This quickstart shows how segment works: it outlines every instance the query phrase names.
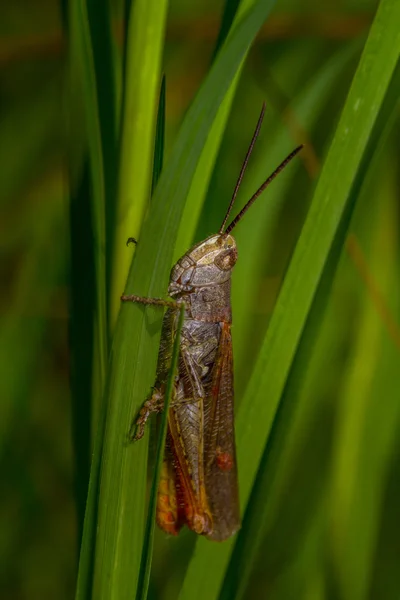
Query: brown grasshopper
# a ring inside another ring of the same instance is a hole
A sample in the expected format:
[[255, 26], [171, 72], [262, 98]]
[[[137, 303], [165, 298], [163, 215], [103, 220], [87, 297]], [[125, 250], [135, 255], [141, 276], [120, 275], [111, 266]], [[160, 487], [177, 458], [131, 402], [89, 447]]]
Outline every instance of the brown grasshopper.
[[295, 149], [266, 180], [230, 224], [226, 225], [262, 122], [265, 110], [264, 104], [226, 214], [218, 233], [197, 244], [181, 257], [171, 271], [168, 293], [172, 300], [139, 297], [135, 295], [122, 295], [121, 300], [168, 307], [163, 322], [155, 385], [151, 397], [146, 400], [130, 434], [132, 441], [143, 437], [145, 424], [151, 413], [163, 411], [166, 382], [169, 373], [173, 341], [178, 319], [177, 307], [184, 302], [185, 312], [181, 335], [178, 368], [168, 416], [168, 428], [164, 459], [157, 499], [157, 524], [166, 532], [176, 535], [184, 524], [197, 533], [204, 535], [210, 540], [223, 541], [235, 533], [240, 527], [240, 516], [234, 426], [233, 358], [231, 332], [231, 273], [237, 259], [237, 245], [230, 233], [256, 199], [300, 150], [302, 146]]

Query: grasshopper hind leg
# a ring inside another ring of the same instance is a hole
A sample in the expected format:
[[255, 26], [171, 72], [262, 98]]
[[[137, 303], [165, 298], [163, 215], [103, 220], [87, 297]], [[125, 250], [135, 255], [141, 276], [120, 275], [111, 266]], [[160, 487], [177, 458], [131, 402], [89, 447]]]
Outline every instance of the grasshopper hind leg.
[[165, 532], [171, 535], [177, 535], [184, 523], [184, 518], [182, 510], [182, 500], [179, 493], [180, 489], [176, 471], [174, 467], [174, 459], [170, 447], [171, 441], [170, 434], [168, 433], [164, 452], [164, 456], [157, 497], [156, 520], [160, 528]]

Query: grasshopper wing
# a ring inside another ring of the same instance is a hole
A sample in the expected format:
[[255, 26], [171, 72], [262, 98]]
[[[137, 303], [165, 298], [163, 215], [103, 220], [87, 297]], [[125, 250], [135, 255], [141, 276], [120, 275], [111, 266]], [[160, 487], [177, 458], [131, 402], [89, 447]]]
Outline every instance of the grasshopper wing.
[[[167, 446], [166, 450], [171, 458], [168, 464], [174, 468], [170, 473], [174, 477], [175, 485], [175, 499], [172, 494], [164, 495], [166, 505], [178, 507], [175, 513], [168, 511], [168, 519], [172, 514], [173, 529], [177, 532], [183, 523], [198, 534], [208, 535], [211, 531], [212, 522], [206, 496], [204, 477], [204, 462], [203, 458], [204, 438], [204, 400], [205, 392], [193, 358], [187, 349], [181, 347], [179, 365], [179, 372], [176, 381], [176, 403], [169, 408]], [[161, 523], [161, 518], [158, 522], [162, 528], [168, 531]], [[158, 498], [163, 498], [161, 493]]]
[[234, 424], [233, 360], [230, 323], [221, 323], [221, 331], [219, 347], [213, 369], [211, 385], [208, 391], [205, 406], [205, 432], [204, 447], [205, 485], [208, 503], [211, 511], [213, 524], [212, 531], [206, 538], [217, 541], [223, 541], [235, 533], [240, 527], [240, 516], [235, 441]]

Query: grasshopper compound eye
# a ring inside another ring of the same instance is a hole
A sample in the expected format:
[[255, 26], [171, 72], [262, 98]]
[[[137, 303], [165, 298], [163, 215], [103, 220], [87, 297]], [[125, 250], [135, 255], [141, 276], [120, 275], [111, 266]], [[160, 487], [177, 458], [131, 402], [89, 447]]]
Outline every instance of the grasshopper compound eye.
[[235, 246], [231, 246], [231, 247], [221, 252], [214, 260], [214, 264], [219, 268], [224, 271], [230, 271], [235, 264], [237, 260], [237, 250]]

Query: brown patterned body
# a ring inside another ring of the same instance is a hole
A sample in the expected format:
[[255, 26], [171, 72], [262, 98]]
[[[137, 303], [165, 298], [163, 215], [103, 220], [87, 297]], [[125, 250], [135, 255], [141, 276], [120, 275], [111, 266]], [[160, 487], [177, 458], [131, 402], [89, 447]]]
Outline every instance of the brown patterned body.
[[[231, 236], [213, 236], [194, 248], [177, 263], [172, 271], [169, 293], [178, 303], [185, 302], [185, 316], [181, 334], [179, 362], [172, 401], [168, 417], [168, 431], [165, 455], [158, 496], [157, 521], [160, 527], [169, 533], [176, 534], [184, 524], [197, 533], [216, 540], [223, 540], [233, 534], [240, 526], [234, 433], [232, 344], [231, 340], [230, 273], [236, 259], [236, 246]], [[176, 327], [177, 311], [168, 308], [164, 317], [155, 386], [149, 405], [160, 411], [170, 363], [173, 338]]]

